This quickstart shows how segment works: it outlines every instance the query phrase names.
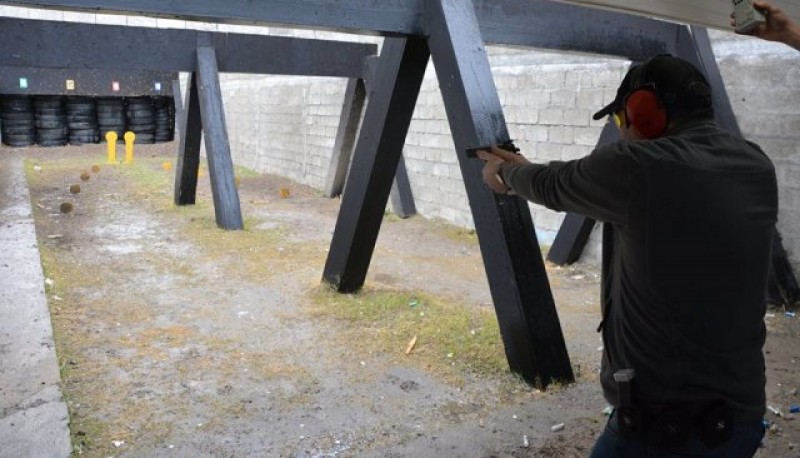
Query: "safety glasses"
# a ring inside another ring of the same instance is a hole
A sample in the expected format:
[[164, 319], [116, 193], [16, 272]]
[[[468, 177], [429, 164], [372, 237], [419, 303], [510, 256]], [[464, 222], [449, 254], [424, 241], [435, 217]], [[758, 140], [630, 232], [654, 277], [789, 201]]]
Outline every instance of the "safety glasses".
[[624, 112], [620, 111], [620, 112], [613, 113], [609, 115], [609, 117], [619, 129], [620, 128], [625, 124]]

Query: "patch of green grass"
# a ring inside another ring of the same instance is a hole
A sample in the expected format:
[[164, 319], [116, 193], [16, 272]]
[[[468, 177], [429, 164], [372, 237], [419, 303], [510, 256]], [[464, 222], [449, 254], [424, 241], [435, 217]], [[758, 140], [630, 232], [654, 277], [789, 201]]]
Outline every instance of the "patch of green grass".
[[[461, 385], [465, 377], [473, 375], [484, 376], [507, 372], [508, 368], [496, 318], [492, 310], [465, 306], [446, 299], [414, 291], [401, 291], [367, 288], [356, 294], [339, 294], [329, 287], [322, 286], [310, 292], [311, 314], [315, 317], [328, 317], [347, 324], [345, 330], [337, 333], [338, 339], [344, 339], [346, 345], [357, 353], [382, 352], [421, 368], [454, 384]], [[405, 352], [409, 343], [416, 335], [416, 342], [413, 350], [407, 357]]]

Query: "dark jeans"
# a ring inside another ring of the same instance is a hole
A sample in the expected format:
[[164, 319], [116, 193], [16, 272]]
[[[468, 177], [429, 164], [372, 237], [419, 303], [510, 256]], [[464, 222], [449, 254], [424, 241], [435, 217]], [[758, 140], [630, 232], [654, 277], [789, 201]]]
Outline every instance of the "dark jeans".
[[691, 436], [686, 444], [673, 449], [662, 450], [641, 440], [621, 438], [618, 433], [617, 416], [612, 414], [604, 431], [593, 448], [590, 458], [677, 458], [681, 457], [704, 458], [750, 458], [755, 454], [764, 435], [765, 429], [761, 421], [735, 421], [731, 438], [723, 444], [713, 448], [709, 448], [695, 435]]

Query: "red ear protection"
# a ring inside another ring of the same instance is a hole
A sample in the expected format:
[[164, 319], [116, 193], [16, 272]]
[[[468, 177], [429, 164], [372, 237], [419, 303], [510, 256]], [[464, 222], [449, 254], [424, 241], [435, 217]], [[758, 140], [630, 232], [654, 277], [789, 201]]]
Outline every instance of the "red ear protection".
[[628, 125], [634, 127], [644, 138], [653, 139], [660, 137], [666, 130], [668, 123], [667, 113], [654, 90], [648, 87], [643, 87], [632, 92], [625, 100], [625, 114]]

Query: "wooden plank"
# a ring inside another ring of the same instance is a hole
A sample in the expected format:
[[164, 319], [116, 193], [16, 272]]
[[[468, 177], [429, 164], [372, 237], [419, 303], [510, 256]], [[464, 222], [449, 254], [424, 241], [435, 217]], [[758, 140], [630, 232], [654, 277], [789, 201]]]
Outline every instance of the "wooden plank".
[[340, 121], [333, 149], [325, 185], [324, 194], [331, 198], [340, 196], [344, 187], [352, 156], [352, 152], [355, 144], [361, 122], [364, 104], [366, 99], [366, 92], [364, 80], [353, 78], [348, 80], [348, 82], [340, 116]]
[[177, 158], [174, 194], [174, 201], [177, 206], [194, 205], [196, 201], [196, 193], [200, 161], [200, 153], [202, 137], [202, 123], [198, 91], [197, 74], [193, 72], [188, 83], [187, 99], [182, 110], [177, 129], [181, 134], [179, 138], [179, 146]]
[[192, 72], [196, 70], [196, 44], [201, 33], [209, 37], [217, 52], [218, 70], [222, 72], [363, 78], [365, 58], [376, 54], [378, 48], [372, 44], [258, 35], [201, 32], [192, 30], [162, 29], [6, 18], [0, 18], [0, 66], [77, 69], [99, 69], [117, 72], [128, 70], [134, 71]]
[[[322, 28], [368, 34], [426, 36], [425, 0], [296, 0], [266, 0], [256, 3], [246, 0], [228, 0], [223, 6], [214, 0], [198, 0], [190, 2], [164, 2], [156, 0], [123, 0], [99, 2], [89, 0], [0, 0], [0, 4], [6, 4], [93, 12], [143, 14], [153, 16], [226, 23], [282, 24], [295, 27]], [[543, 0], [475, 0], [475, 5], [484, 39], [487, 43], [582, 51], [643, 59], [660, 52], [672, 52], [662, 47], [674, 33], [674, 25], [638, 16]], [[247, 53], [251, 48], [236, 47]], [[222, 64], [225, 60], [220, 58], [221, 70], [226, 71]], [[221, 55], [220, 42], [216, 44]]]
[[393, 213], [401, 219], [406, 219], [416, 214], [415, 203], [403, 157], [401, 155], [393, 182], [390, 195], [390, 200]]
[[340, 292], [353, 292], [361, 288], [364, 282], [389, 196], [393, 178], [397, 169], [429, 57], [429, 52], [425, 40], [416, 38], [387, 38], [384, 42], [380, 61], [370, 95], [340, 209], [322, 279], [331, 284]]
[[197, 53], [197, 82], [200, 110], [204, 134], [206, 154], [207, 157], [217, 225], [225, 230], [240, 230], [244, 228], [237, 188], [236, 187], [228, 135], [225, 121], [219, 77], [216, 64], [215, 50], [210, 39], [204, 40], [201, 35]]
[[495, 195], [482, 182], [481, 173], [483, 161], [467, 158], [466, 149], [509, 141], [509, 136], [472, 3], [468, 0], [437, 0], [429, 2], [428, 17], [431, 32], [429, 44], [473, 215], [480, 246], [509, 366], [527, 381], [545, 387], [555, 381], [568, 382], [574, 379], [562, 332], [527, 203], [515, 196]]
[[[179, 77], [177, 74], [171, 83], [172, 87], [172, 91], [175, 107], [175, 119], [179, 120], [183, 118], [184, 114], [183, 95]], [[183, 132], [181, 128], [180, 122], [177, 122], [175, 128], [175, 135], [179, 138], [181, 137]]]
[[690, 60], [703, 71], [711, 87], [716, 120], [720, 126], [741, 136], [739, 125], [729, 99], [726, 88], [717, 63], [706, 28], [693, 26], [688, 30], [684, 28], [678, 36], [678, 56]]
[[[176, 73], [134, 70], [118, 70], [81, 68], [77, 69], [57, 69], [19, 66], [9, 67], [0, 66], [0, 94], [41, 95], [74, 95], [99, 97], [164, 96], [172, 94], [172, 79], [176, 77]], [[67, 89], [66, 80], [74, 81], [73, 89]], [[24, 88], [20, 80], [24, 78], [25, 82]]]

